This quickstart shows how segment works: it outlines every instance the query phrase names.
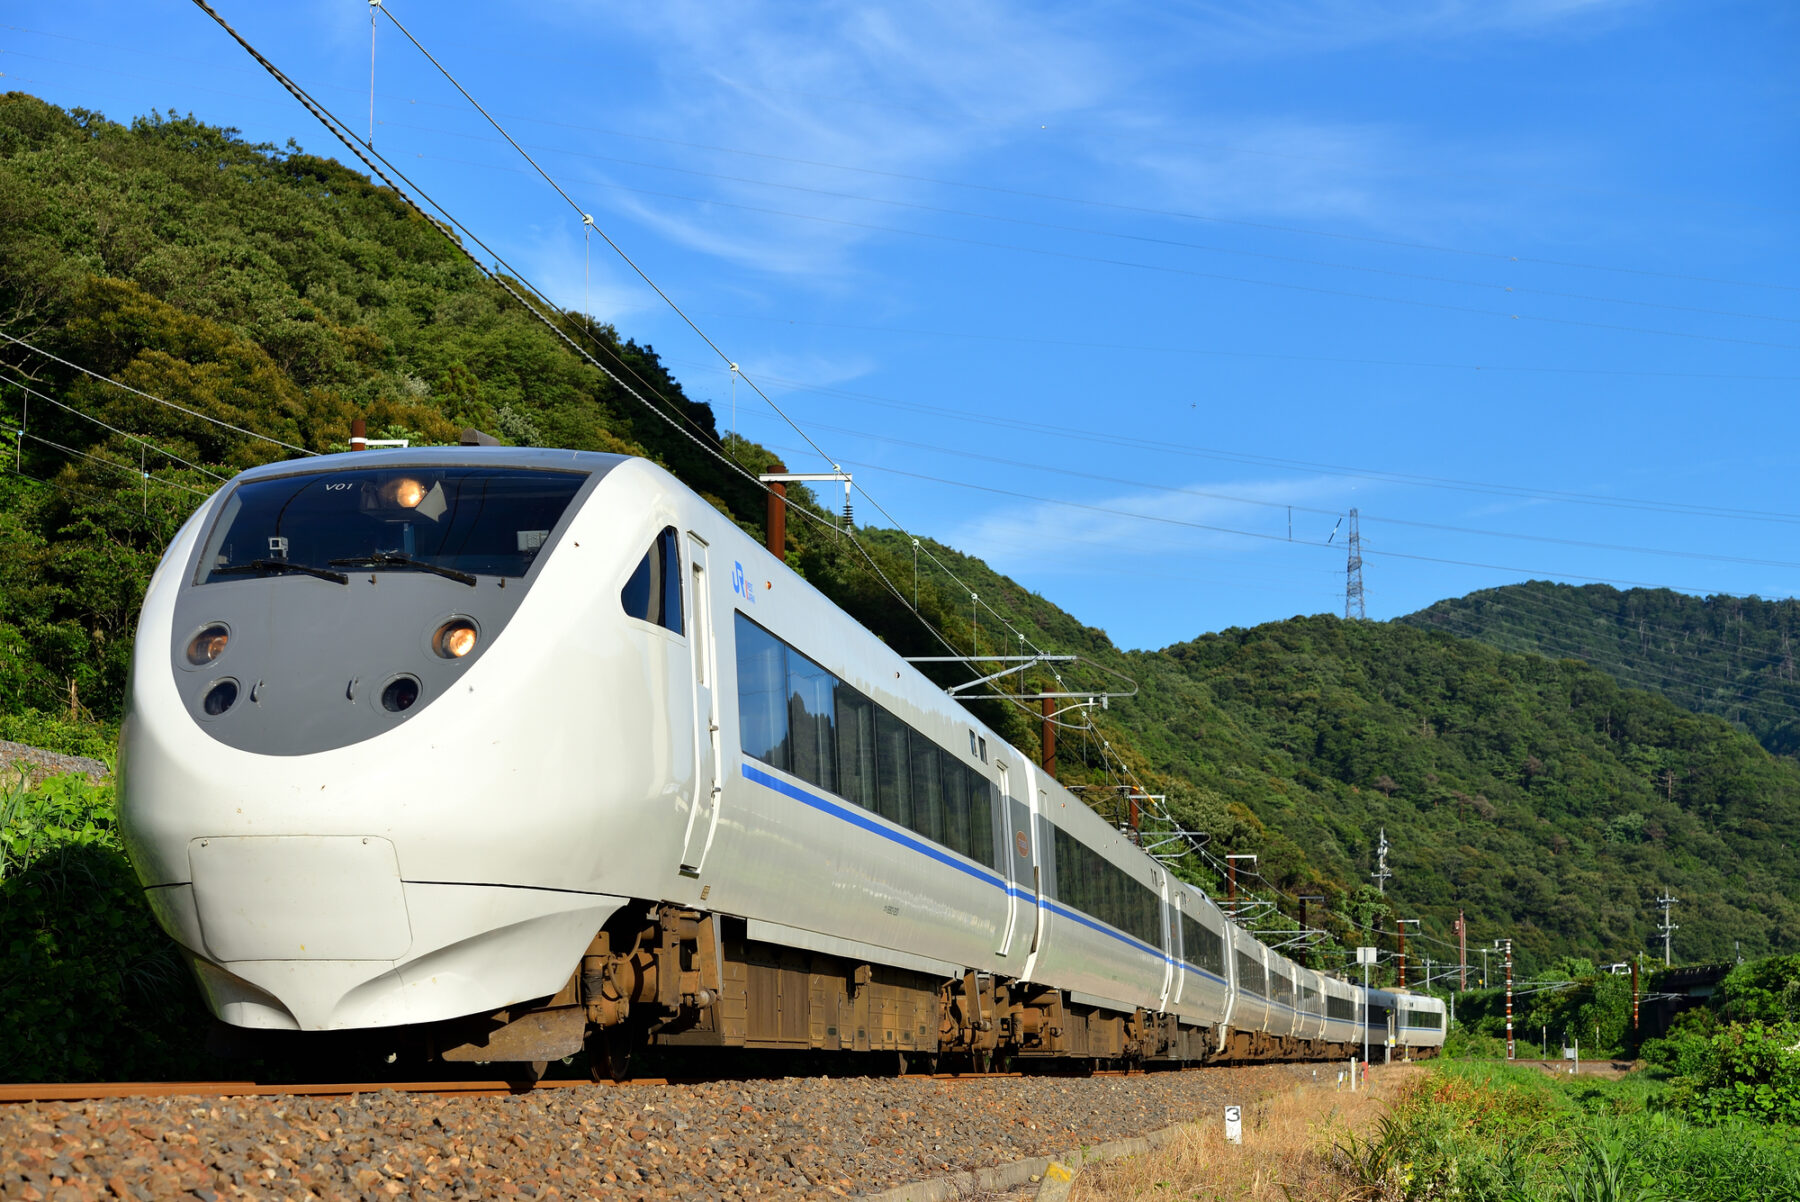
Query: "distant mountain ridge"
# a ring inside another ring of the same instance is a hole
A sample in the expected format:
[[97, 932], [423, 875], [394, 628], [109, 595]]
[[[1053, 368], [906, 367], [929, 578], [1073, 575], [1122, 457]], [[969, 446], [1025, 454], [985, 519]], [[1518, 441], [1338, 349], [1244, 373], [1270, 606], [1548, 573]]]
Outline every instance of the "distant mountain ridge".
[[1775, 755], [1794, 756], [1800, 745], [1800, 601], [1727, 596], [1696, 597], [1663, 589], [1620, 590], [1604, 585], [1573, 586], [1535, 580], [1438, 602], [1400, 621], [1478, 640], [1504, 650], [1583, 660], [1630, 687], [1655, 691], [1693, 712], [1716, 715], [1745, 730]]

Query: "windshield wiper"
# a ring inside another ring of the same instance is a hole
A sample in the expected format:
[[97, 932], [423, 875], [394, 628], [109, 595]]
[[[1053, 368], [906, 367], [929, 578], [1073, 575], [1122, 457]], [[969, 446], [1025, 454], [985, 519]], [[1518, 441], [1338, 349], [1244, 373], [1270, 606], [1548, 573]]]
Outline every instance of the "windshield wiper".
[[219, 575], [249, 572], [278, 572], [289, 571], [301, 573], [342, 585], [348, 585], [348, 575], [284, 560], [257, 559], [238, 564], [214, 568], [210, 574]]
[[389, 552], [378, 552], [371, 555], [336, 559], [328, 561], [332, 566], [389, 566], [418, 568], [475, 587], [479, 582], [475, 575], [414, 558], [404, 554]]

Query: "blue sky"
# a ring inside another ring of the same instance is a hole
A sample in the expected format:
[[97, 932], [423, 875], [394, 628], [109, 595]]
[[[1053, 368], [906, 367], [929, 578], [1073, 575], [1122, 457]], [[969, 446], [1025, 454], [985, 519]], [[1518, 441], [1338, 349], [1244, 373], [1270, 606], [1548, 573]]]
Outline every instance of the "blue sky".
[[[481, 5], [394, 0], [389, 7], [731, 357], [902, 525], [980, 555], [1127, 646], [1156, 647], [1224, 627], [1344, 608], [1343, 513], [1360, 510], [1368, 615], [1387, 619], [1466, 591], [1536, 577], [1787, 597], [1800, 590], [1795, 408], [1800, 344], [1800, 7], [1598, 0], [1025, 6], [993, 0], [878, 5], [718, 3]], [[654, 345], [686, 387], [732, 423], [730, 370], [597, 239], [585, 248], [581, 221], [384, 20], [376, 41], [375, 144], [552, 295]], [[15, 0], [0, 21], [0, 84], [117, 118], [169, 108], [338, 157], [341, 148], [191, 4]], [[361, 0], [217, 1], [243, 34], [360, 130], [369, 120], [369, 8]], [[806, 471], [827, 467], [767, 404], [739, 385], [735, 423]]]

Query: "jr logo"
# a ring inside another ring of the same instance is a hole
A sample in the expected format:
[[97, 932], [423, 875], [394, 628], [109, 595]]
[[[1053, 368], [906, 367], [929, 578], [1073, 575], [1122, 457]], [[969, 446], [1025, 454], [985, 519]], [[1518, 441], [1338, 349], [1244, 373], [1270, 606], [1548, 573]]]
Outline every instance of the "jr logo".
[[742, 562], [734, 562], [734, 567], [732, 575], [733, 592], [753, 604], [757, 601], [753, 588], [747, 583]]

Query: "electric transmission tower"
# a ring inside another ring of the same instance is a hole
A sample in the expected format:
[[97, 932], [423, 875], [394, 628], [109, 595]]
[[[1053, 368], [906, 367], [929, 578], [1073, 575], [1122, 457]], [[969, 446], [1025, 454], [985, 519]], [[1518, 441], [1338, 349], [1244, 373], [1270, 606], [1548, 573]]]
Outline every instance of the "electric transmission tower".
[[1351, 508], [1348, 515], [1347, 548], [1347, 578], [1345, 600], [1345, 619], [1366, 619], [1362, 570], [1363, 563], [1360, 542], [1358, 509]]

